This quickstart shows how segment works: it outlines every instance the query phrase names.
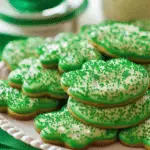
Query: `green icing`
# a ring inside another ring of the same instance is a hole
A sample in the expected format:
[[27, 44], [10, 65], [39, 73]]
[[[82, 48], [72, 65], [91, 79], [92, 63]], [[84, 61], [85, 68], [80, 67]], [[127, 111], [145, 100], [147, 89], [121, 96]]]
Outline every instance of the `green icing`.
[[23, 114], [35, 112], [38, 110], [39, 102], [39, 100], [37, 99], [32, 99], [24, 95], [19, 91], [15, 89], [10, 88], [9, 90], [8, 88], [9, 92], [7, 101], [8, 107], [9, 109], [16, 113]]
[[2, 56], [2, 59], [9, 65], [12, 70], [16, 69], [18, 65], [20, 62], [21, 61], [26, 58], [33, 57], [37, 57], [38, 53], [37, 48], [44, 43], [44, 39], [43, 38], [33, 37], [34, 38], [29, 38], [25, 40], [21, 40], [13, 41], [9, 42], [4, 49]]
[[94, 60], [102, 59], [102, 57], [100, 53], [94, 47], [88, 43], [87, 39], [82, 35], [81, 34], [77, 35], [70, 35], [63, 33], [63, 34], [56, 36], [56, 37], [53, 43], [47, 44], [43, 47], [44, 54], [42, 55], [41, 55], [40, 59], [42, 64], [49, 67], [56, 65], [58, 65], [58, 68], [63, 72], [69, 71], [81, 68], [82, 65], [85, 61], [92, 60], [96, 59]]
[[68, 103], [68, 107], [71, 112], [78, 118], [89, 124], [94, 125], [98, 127], [113, 128], [123, 128], [132, 126], [137, 124], [146, 119], [150, 114], [150, 91], [147, 91], [145, 95], [137, 101], [135, 103], [129, 104], [125, 106], [110, 108], [99, 108], [81, 103], [75, 100], [70, 97]]
[[112, 24], [104, 26], [99, 26], [99, 28], [88, 30], [88, 35], [91, 41], [98, 45], [106, 50], [106, 52], [110, 54], [109, 55], [117, 57], [123, 57], [136, 61], [144, 61], [142, 62], [149, 61], [150, 59], [150, 42], [149, 44], [150, 37], [150, 33], [145, 31], [143, 31], [138, 27], [133, 25], [127, 24], [117, 23], [113, 23], [115, 24]]
[[8, 86], [6, 82], [5, 84], [5, 82], [0, 80], [0, 110], [2, 107], [6, 107], [7, 106], [7, 102], [6, 91]]
[[[34, 120], [35, 128], [39, 130], [40, 132], [42, 130], [50, 124], [52, 120], [51, 119], [54, 115], [55, 117], [56, 121], [58, 117], [58, 121], [62, 116], [62, 114], [65, 114], [63, 113], [64, 109], [62, 108], [61, 110], [49, 113], [41, 114], [37, 116]], [[67, 107], [65, 106], [64, 106], [65, 108]]]
[[144, 65], [144, 66], [148, 73], [149, 77], [149, 89], [150, 87], [150, 64], [146, 64], [148, 65]]
[[48, 44], [52, 44], [54, 42], [54, 38], [48, 37], [49, 38], [45, 38], [43, 42], [44, 43], [42, 43], [39, 45], [38, 46], [36, 49], [37, 52], [39, 56], [42, 55], [45, 51], [44, 47], [43, 49], [44, 45]]
[[[81, 26], [80, 31], [81, 34], [83, 34], [87, 35], [90, 30], [97, 30], [100, 26], [104, 26], [111, 25], [115, 23], [120, 23], [117, 21], [110, 20], [106, 20], [104, 21], [100, 22], [102, 23], [96, 24], [89, 24]], [[125, 22], [124, 21], [124, 23], [125, 23]]]
[[69, 72], [63, 74], [61, 81], [62, 86], [66, 89], [67, 87], [67, 93], [72, 97], [78, 100], [78, 99], [84, 103], [87, 103], [92, 104], [98, 106], [104, 106], [108, 107], [114, 105], [124, 104], [130, 102], [131, 100], [135, 100], [139, 97], [143, 95], [148, 88], [149, 84], [149, 77], [147, 72], [142, 65], [138, 65], [125, 59], [113, 59], [106, 62], [105, 62], [101, 60], [94, 60], [86, 62], [82, 67], [82, 69]]
[[40, 111], [40, 109], [45, 109], [47, 109], [45, 108], [52, 110], [56, 110], [56, 107], [57, 109], [60, 103], [58, 100], [55, 100], [47, 98], [40, 98], [39, 101], [39, 106], [38, 106]]
[[67, 95], [66, 94], [62, 88], [60, 84], [60, 80], [61, 76], [56, 70], [45, 69], [43, 68], [38, 60], [34, 58], [29, 58], [24, 60], [20, 63], [18, 68], [10, 73], [9, 77], [8, 77], [10, 82], [13, 83], [21, 85], [23, 90], [26, 94], [30, 96], [30, 94], [34, 95], [39, 94], [49, 95], [52, 97], [60, 98], [61, 99], [66, 98]]
[[86, 125], [75, 119], [69, 113], [67, 108], [64, 108], [64, 110], [57, 112], [45, 114], [43, 114], [35, 118], [35, 127], [37, 127], [36, 124], [42, 130], [40, 135], [41, 135], [42, 138], [49, 141], [58, 141], [63, 142], [63, 143], [68, 145], [71, 148], [83, 148], [95, 141], [112, 140], [116, 139], [117, 133], [117, 131], [115, 130], [111, 130], [101, 129], [91, 126]]
[[141, 146], [143, 145], [150, 146], [150, 119], [148, 119], [148, 120], [141, 124], [137, 126], [131, 128], [125, 129], [120, 132], [119, 137], [121, 141], [132, 146], [133, 144], [133, 146], [136, 145], [141, 145]]
[[9, 82], [16, 84], [22, 85], [23, 83], [24, 78], [28, 72], [28, 69], [29, 71], [30, 67], [35, 66], [40, 66], [40, 63], [38, 59], [34, 58], [27, 58], [23, 60], [19, 63], [19, 64], [17, 69], [13, 70], [9, 75], [8, 78]]
[[50, 99], [46, 98], [38, 98], [40, 99], [34, 98], [30, 98], [24, 95], [19, 91], [8, 86], [8, 84], [3, 81], [0, 80], [0, 108], [2, 107], [6, 107], [16, 113], [21, 114], [26, 114], [35, 112], [36, 113], [40, 111], [42, 109], [52, 109], [52, 110], [57, 108], [59, 104], [57, 100]]
[[150, 31], [150, 20], [134, 20], [136, 21], [132, 21], [131, 23], [142, 28], [147, 31]]
[[63, 42], [65, 42], [66, 40], [66, 42], [75, 36], [74, 35], [74, 34], [69, 32], [65, 32], [63, 33], [64, 32], [57, 34], [54, 39], [54, 41]]

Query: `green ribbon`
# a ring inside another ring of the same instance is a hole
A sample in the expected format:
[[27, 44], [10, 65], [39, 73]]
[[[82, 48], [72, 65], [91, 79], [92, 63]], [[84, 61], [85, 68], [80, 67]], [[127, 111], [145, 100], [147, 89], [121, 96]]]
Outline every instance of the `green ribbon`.
[[6, 132], [1, 129], [0, 130], [0, 150], [37, 150], [39, 149], [34, 148], [29, 145], [26, 144], [19, 140], [18, 140], [11, 136]]

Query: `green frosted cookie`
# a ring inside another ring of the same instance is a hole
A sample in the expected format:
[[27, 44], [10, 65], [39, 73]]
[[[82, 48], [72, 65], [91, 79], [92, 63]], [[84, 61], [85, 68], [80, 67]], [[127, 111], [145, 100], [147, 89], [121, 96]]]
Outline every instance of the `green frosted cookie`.
[[35, 58], [27, 58], [25, 59], [19, 63], [18, 68], [14, 70], [10, 73], [8, 77], [9, 83], [12, 87], [17, 88], [21, 88], [25, 77], [28, 72], [30, 68], [30, 67], [37, 66], [35, 67], [39, 67], [41, 66], [39, 60]]
[[0, 80], [0, 112], [5, 112], [7, 107], [7, 102], [6, 95], [6, 91], [8, 86], [7, 82], [3, 81]]
[[62, 39], [62, 35], [58, 35], [60, 36], [56, 37], [55, 42], [54, 42], [50, 44], [45, 44], [45, 46], [43, 48], [44, 54], [40, 56], [40, 58], [42, 65], [46, 68], [50, 68], [58, 65], [58, 67], [61, 72], [65, 72], [81, 68], [82, 65], [85, 61], [90, 60], [95, 60], [102, 59], [102, 57], [100, 53], [98, 52], [96, 48], [95, 48], [91, 45], [88, 42], [82, 35], [73, 35], [69, 38], [65, 38], [66, 33]]
[[[80, 31], [81, 34], [85, 34], [86, 35], [89, 31], [91, 31], [91, 30], [97, 30], [101, 26], [111, 25], [115, 23], [119, 23], [118, 21], [113, 21], [113, 20], [105, 20], [101, 22], [99, 24], [87, 24], [87, 25], [83, 25], [83, 26], [81, 26]], [[125, 24], [125, 22], [123, 22]], [[120, 22], [120, 23], [122, 23]]]
[[65, 107], [64, 110], [62, 110], [59, 112], [50, 113], [41, 115], [36, 118], [35, 119], [35, 127], [42, 130], [40, 134], [42, 139], [47, 142], [49, 143], [58, 144], [62, 144], [70, 148], [72, 148], [79, 149], [84, 148], [92, 144], [93, 145], [108, 144], [113, 143], [116, 139], [117, 135], [117, 131], [115, 130], [111, 130], [101, 129], [91, 126], [85, 125], [79, 121], [73, 118], [68, 111], [67, 107], [66, 109]]
[[149, 89], [150, 87], [150, 64], [146, 65], [143, 66], [146, 68], [146, 69], [148, 73], [149, 77]]
[[59, 105], [59, 102], [56, 100], [45, 98], [39, 98], [41, 99], [34, 98], [30, 98], [24, 95], [19, 91], [8, 86], [8, 84], [4, 81], [0, 80], [0, 112], [8, 112], [12, 117], [23, 120], [27, 120], [32, 118], [38, 114], [42, 112], [52, 111], [57, 109]]
[[6, 63], [11, 71], [12, 70], [13, 70], [17, 68], [19, 63], [21, 63], [19, 62], [26, 58], [33, 57], [37, 57], [38, 55], [38, 53], [37, 48], [44, 43], [44, 39], [43, 38], [33, 37], [34, 38], [29, 38], [25, 40], [21, 40], [13, 41], [9, 42], [4, 49], [2, 56], [2, 58]]
[[33, 58], [31, 58], [22, 61], [17, 69], [11, 72], [8, 78], [9, 78], [9, 84], [13, 87], [21, 88], [21, 86], [24, 93], [25, 94], [31, 97], [39, 97], [46, 96], [62, 99], [66, 98], [67, 96], [60, 84], [60, 80], [61, 76], [56, 70], [44, 69], [41, 65], [39, 61]]
[[125, 59], [113, 59], [106, 62], [105, 62], [101, 60], [96, 60], [88, 61], [83, 65], [81, 70], [77, 70], [65, 73], [63, 75], [61, 79], [61, 84], [62, 86], [68, 94], [69, 95], [75, 99], [87, 104], [102, 107], [109, 107], [121, 105], [124, 105], [138, 99], [139, 97], [143, 96], [146, 91], [147, 91], [149, 84], [149, 77], [147, 72], [143, 66], [139, 65], [136, 64]]
[[119, 107], [109, 108], [99, 108], [81, 103], [75, 100], [70, 97], [68, 101], [68, 108], [69, 110], [72, 114], [74, 116], [81, 121], [95, 126], [101, 128], [125, 128], [134, 126], [144, 121], [149, 117], [150, 117], [150, 91], [147, 91], [145, 95], [134, 103]]
[[88, 35], [92, 44], [100, 50], [100, 52], [112, 57], [123, 57], [131, 60], [137, 62], [142, 63], [146, 63], [150, 62], [150, 42], [149, 44], [150, 37], [150, 33], [145, 31], [143, 31], [138, 27], [133, 25], [127, 24], [117, 23], [113, 23], [115, 24], [111, 24], [104, 26], [98, 26], [100, 27], [92, 30], [90, 30], [88, 31]]
[[121, 142], [122, 143], [129, 146], [138, 147], [144, 147], [148, 150], [150, 150], [150, 119], [148, 119], [148, 120], [141, 124], [137, 126], [130, 128], [122, 130], [119, 135], [119, 138]]
[[63, 32], [58, 34], [57, 34], [54, 39], [54, 41], [63, 42], [67, 42], [67, 41], [72, 39], [72, 38], [76, 35], [70, 32]]

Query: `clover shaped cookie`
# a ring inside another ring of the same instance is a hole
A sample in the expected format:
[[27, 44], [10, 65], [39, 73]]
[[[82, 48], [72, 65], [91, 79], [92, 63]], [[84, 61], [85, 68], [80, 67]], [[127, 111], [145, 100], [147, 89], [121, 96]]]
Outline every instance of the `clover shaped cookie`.
[[13, 70], [17, 68], [19, 63], [21, 63], [19, 62], [26, 58], [33, 57], [37, 57], [38, 55], [38, 53], [37, 48], [44, 43], [44, 39], [43, 38], [33, 37], [34, 38], [29, 38], [25, 40], [21, 40], [13, 41], [9, 42], [4, 49], [2, 56], [2, 58], [6, 63], [11, 71], [12, 70]]
[[47, 142], [49, 143], [58, 144], [64, 145], [70, 148], [74, 148], [79, 149], [84, 148], [90, 145], [94, 145], [109, 144], [113, 143], [116, 139], [117, 135], [117, 131], [115, 130], [100, 129], [92, 126], [86, 125], [75, 119], [69, 113], [67, 107], [60, 111], [62, 112], [57, 112], [45, 114], [41, 115], [36, 118], [35, 119], [35, 126], [37, 129], [37, 126], [42, 130], [40, 134], [42, 139]]
[[124, 144], [133, 147], [131, 146], [136, 147], [144, 147], [148, 150], [150, 150], [150, 119], [148, 119], [148, 120], [141, 124], [137, 126], [130, 128], [122, 130], [119, 135], [119, 138], [121, 142], [122, 143]]
[[59, 71], [49, 69], [45, 69], [41, 66], [39, 61], [33, 58], [29, 58], [31, 59], [22, 60], [24, 61], [20, 63], [19, 68], [11, 72], [8, 78], [9, 78], [9, 84], [13, 87], [22, 87], [23, 93], [31, 97], [40, 97], [47, 96], [56, 98], [61, 99], [65, 99], [67, 96], [60, 84], [60, 80], [61, 76], [58, 72]]
[[83, 36], [79, 35], [74, 35], [73, 37], [67, 40], [58, 40], [56, 41], [52, 44], [45, 44], [44, 48], [43, 46], [44, 51], [43, 55], [40, 56], [40, 58], [42, 65], [46, 68], [50, 68], [54, 66], [58, 65], [58, 67], [61, 72], [65, 72], [81, 68], [82, 65], [85, 61], [90, 60], [95, 60], [102, 59], [102, 55], [98, 52], [96, 48], [95, 48], [90, 44], [88, 42]]
[[83, 66], [81, 70], [77, 70], [69, 72], [63, 74], [61, 81], [62, 86], [68, 94], [69, 95], [75, 99], [88, 104], [97, 106], [102, 107], [109, 107], [121, 105], [124, 105], [138, 99], [139, 97], [143, 96], [146, 91], [147, 91], [149, 84], [149, 79], [148, 74], [144, 67], [131, 62], [125, 59], [113, 59], [106, 62], [105, 62], [101, 60], [95, 60], [86, 62]]
[[134, 126], [144, 121], [149, 117], [150, 117], [150, 91], [147, 91], [144, 96], [135, 102], [124, 106], [109, 108], [99, 108], [81, 103], [77, 101], [70, 97], [68, 101], [68, 108], [72, 115], [76, 118], [85, 123], [93, 125], [100, 128], [112, 128], [110, 129], [117, 128], [125, 128]]
[[136, 26], [127, 24], [115, 23], [114, 24], [110, 24], [105, 26], [98, 26], [100, 27], [92, 30], [90, 30], [88, 31], [88, 35], [92, 44], [100, 50], [100, 52], [101, 52], [111, 57], [123, 57], [136, 62], [142, 63], [146, 63], [150, 62], [150, 42], [149, 44], [150, 37], [150, 33], [145, 31], [140, 30], [140, 28]]
[[34, 98], [30, 98], [24, 95], [19, 91], [8, 86], [7, 82], [5, 81], [0, 80], [0, 112], [8, 112], [9, 115], [17, 119], [23, 120], [27, 120], [31, 119], [37, 115], [38, 114], [44, 112], [52, 111], [57, 109], [59, 105], [59, 101], [51, 99], [45, 98], [39, 98], [41, 99]]
[[39, 60], [35, 58], [27, 58], [23, 60], [19, 63], [19, 64], [17, 69], [13, 70], [9, 75], [8, 77], [10, 86], [15, 88], [19, 88], [19, 90], [22, 86], [23, 82], [23, 80], [25, 77], [30, 68], [30, 67], [37, 66], [35, 67], [39, 67], [41, 66]]

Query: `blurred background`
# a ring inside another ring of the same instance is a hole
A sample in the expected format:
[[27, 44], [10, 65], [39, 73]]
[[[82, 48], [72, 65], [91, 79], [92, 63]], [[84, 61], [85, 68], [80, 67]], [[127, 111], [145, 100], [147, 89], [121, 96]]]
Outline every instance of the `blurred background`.
[[[103, 14], [103, 5], [102, 0], [89, 0], [88, 2], [83, 0], [75, 0], [78, 2], [74, 2], [74, 0], [70, 0], [66, 2], [70, 2], [72, 8], [74, 5], [78, 5], [79, 2], [79, 6], [80, 8], [83, 2], [86, 5], [79, 10], [77, 10], [77, 14], [72, 14], [72, 15], [67, 21], [63, 16], [63, 15], [68, 13], [67, 11], [62, 14], [62, 20], [57, 22], [58, 23], [51, 23], [50, 19], [49, 23], [43, 24], [38, 25], [36, 21], [33, 26], [33, 24], [27, 25], [25, 22], [18, 24], [18, 20], [23, 18], [25, 20], [26, 18], [26, 22], [30, 19], [33, 19], [32, 15], [33, 16], [39, 20], [44, 18], [44, 16], [49, 16], [53, 17], [59, 14], [59, 15], [65, 11], [65, 5], [62, 7], [58, 8], [60, 5], [50, 9], [49, 8], [50, 12], [46, 11], [48, 12], [42, 12], [46, 14], [39, 13], [35, 12], [22, 12], [15, 9], [13, 5], [9, 5], [11, 4], [6, 0], [0, 0], [0, 9], [1, 15], [2, 13], [4, 17], [0, 21], [0, 31], [2, 32], [15, 34], [17, 33], [23, 35], [33, 35], [48, 36], [52, 36], [58, 33], [59, 32], [67, 31], [71, 31], [76, 32], [79, 28], [81, 26], [85, 24], [94, 24], [98, 23], [104, 19]], [[17, 20], [13, 21], [9, 19], [8, 19], [8, 15], [10, 18], [10, 16]], [[68, 10], [69, 11], [72, 9]], [[41, 15], [41, 14], [42, 14], [42, 18]]]
[[140, 1], [142, 0], [54, 0], [20, 0], [0, 0], [0, 33], [4, 33], [33, 36], [53, 36], [60, 32], [77, 32], [82, 25], [87, 24], [96, 24], [106, 19], [116, 20], [123, 21], [129, 21], [139, 19], [150, 19], [150, 10], [149, 12], [150, 4], [149, 0]]

